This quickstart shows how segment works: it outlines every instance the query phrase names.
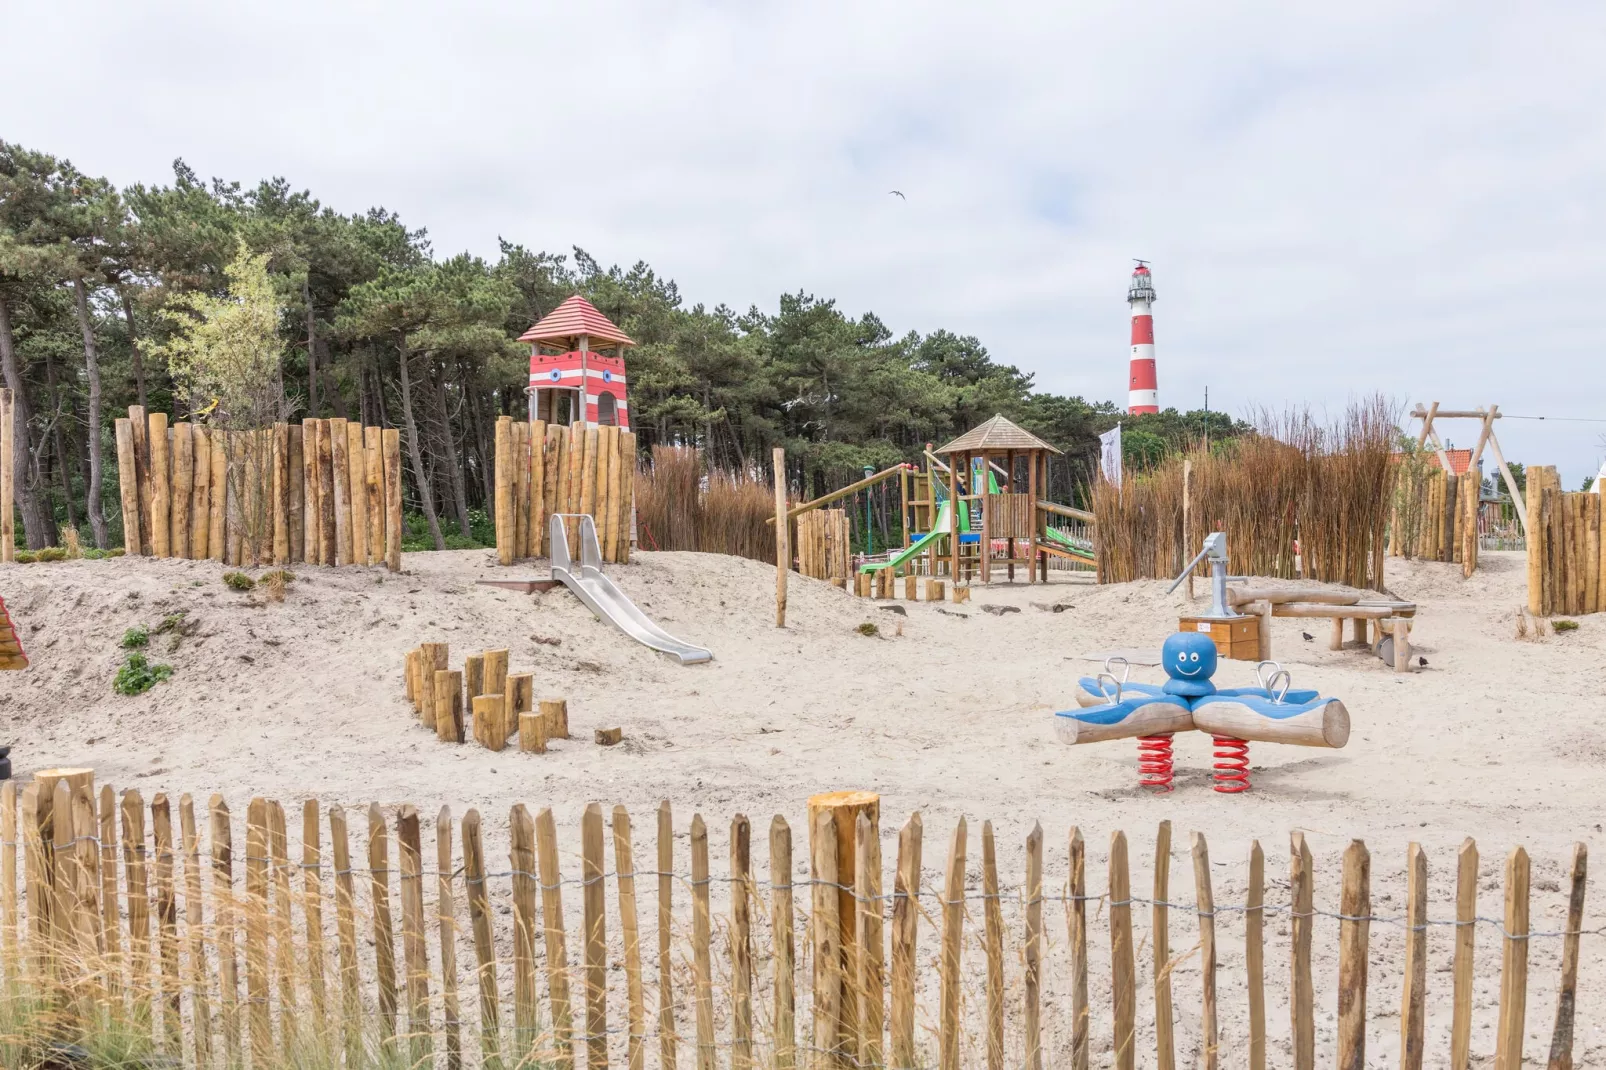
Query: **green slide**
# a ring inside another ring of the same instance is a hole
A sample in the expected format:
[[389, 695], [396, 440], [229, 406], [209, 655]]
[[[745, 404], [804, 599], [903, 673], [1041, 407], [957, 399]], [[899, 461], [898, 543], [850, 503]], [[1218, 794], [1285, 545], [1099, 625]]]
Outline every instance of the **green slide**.
[[891, 556], [887, 561], [871, 563], [861, 566], [860, 572], [871, 572], [889, 567], [896, 568], [929, 549], [932, 540], [948, 534], [951, 528], [951, 516], [950, 503], [945, 499], [939, 506], [938, 513], [932, 531], [917, 538], [910, 545]]
[[1090, 563], [1096, 563], [1096, 558], [1091, 550], [1083, 546], [1066, 534], [1052, 527], [1045, 527], [1046, 538], [1067, 552]]

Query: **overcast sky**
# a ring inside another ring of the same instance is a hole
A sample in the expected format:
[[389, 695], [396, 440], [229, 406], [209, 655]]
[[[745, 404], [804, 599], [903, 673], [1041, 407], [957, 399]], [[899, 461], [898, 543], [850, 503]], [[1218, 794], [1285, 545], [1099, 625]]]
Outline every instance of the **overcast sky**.
[[[596, 3], [70, 3], [7, 0], [0, 31], [0, 136], [64, 156], [119, 183], [169, 181], [174, 156], [205, 174], [247, 181], [280, 174], [343, 212], [381, 204], [429, 231], [437, 253], [495, 254], [498, 236], [557, 252], [579, 244], [605, 263], [645, 260], [679, 282], [687, 300], [771, 309], [787, 289], [835, 298], [851, 315], [873, 310], [894, 330], [967, 332], [1051, 390], [1125, 403], [1130, 257], [1153, 261], [1160, 404], [1233, 411], [1295, 403], [1336, 412], [1350, 396], [1376, 392], [1460, 409], [1497, 402], [1507, 414], [1601, 422], [1502, 421], [1498, 431], [1511, 460], [1558, 464], [1570, 489], [1601, 465], [1606, 431], [1606, 4], [1370, 1], [1320, 5], [1224, 0], [1213, 3]], [[1472, 445], [1475, 424], [1445, 427], [1455, 443]]]

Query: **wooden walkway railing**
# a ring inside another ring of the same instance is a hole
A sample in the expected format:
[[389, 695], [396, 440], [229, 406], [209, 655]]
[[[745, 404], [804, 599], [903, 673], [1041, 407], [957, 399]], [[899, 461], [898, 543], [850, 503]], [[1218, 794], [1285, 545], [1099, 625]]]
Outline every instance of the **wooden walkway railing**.
[[[1414, 843], [1406, 854], [1404, 903], [1374, 914], [1372, 856], [1358, 839], [1343, 852], [1336, 898], [1317, 894], [1316, 861], [1302, 833], [1292, 833], [1286, 882], [1268, 878], [1258, 842], [1241, 867], [1213, 860], [1203, 835], [1190, 837], [1179, 891], [1172, 883], [1171, 826], [1159, 826], [1149, 897], [1135, 889], [1127, 835], [1112, 834], [1099, 883], [1088, 844], [1075, 828], [1051, 850], [1039, 825], [1011, 845], [961, 819], [943, 839], [941, 866], [924, 866], [920, 813], [883, 841], [876, 799], [817, 813], [802, 846], [779, 815], [757, 836], [745, 815], [730, 821], [722, 871], [711, 860], [711, 831], [700, 814], [678, 825], [668, 801], [648, 820], [656, 842], [649, 848], [625, 808], [586, 807], [576, 837], [561, 836], [553, 812], [516, 806], [493, 835], [475, 810], [427, 821], [412, 805], [351, 811], [306, 800], [294, 849], [294, 811], [258, 797], [239, 816], [215, 794], [200, 813], [192, 798], [113, 791], [65, 771], [0, 789], [1, 1056], [17, 1057], [31, 1041], [83, 1039], [116, 1024], [184, 1066], [545, 1066], [744, 1070], [765, 1067], [1030, 1070], [1147, 1065], [1338, 1067], [1468, 1065], [1474, 1051], [1507, 1070], [1523, 1066], [1526, 1025], [1544, 1015], [1550, 1027], [1549, 1067], [1571, 1067], [1581, 946], [1586, 879], [1585, 848], [1577, 846], [1554, 904], [1566, 919], [1546, 930], [1532, 924], [1530, 858], [1520, 847], [1505, 858], [1503, 903], [1493, 915], [1479, 914], [1479, 850], [1468, 840], [1443, 879]], [[1553, 1019], [1530, 996], [1529, 968], [1555, 968]], [[1440, 879], [1454, 913], [1430, 912], [1430, 879]], [[37, 1036], [4, 1036], [5, 1023], [30, 1023]], [[1267, 984], [1267, 951], [1288, 957]], [[1001, 855], [1021, 863], [1015, 879], [1002, 876]], [[1446, 976], [1449, 999], [1428, 998]]]

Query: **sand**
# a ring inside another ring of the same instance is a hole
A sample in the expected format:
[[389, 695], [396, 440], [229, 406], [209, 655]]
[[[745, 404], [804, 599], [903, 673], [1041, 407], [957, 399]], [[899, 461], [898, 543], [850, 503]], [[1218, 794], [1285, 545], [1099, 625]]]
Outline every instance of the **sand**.
[[[808, 794], [845, 787], [880, 791], [889, 870], [896, 828], [913, 809], [924, 813], [927, 881], [935, 881], [955, 819], [983, 820], [997, 828], [1001, 871], [1019, 880], [1023, 841], [1035, 820], [1045, 828], [1050, 881], [1063, 880], [1067, 831], [1077, 824], [1089, 840], [1089, 884], [1101, 890], [1108, 834], [1122, 828], [1133, 838], [1134, 887], [1146, 890], [1156, 822], [1175, 823], [1174, 899], [1192, 901], [1188, 833], [1207, 834], [1222, 900], [1240, 893], [1251, 839], [1267, 850], [1268, 900], [1285, 901], [1288, 830], [1304, 829], [1317, 856], [1318, 906], [1336, 910], [1338, 856], [1352, 837], [1371, 848], [1374, 912], [1400, 912], [1406, 843], [1417, 840], [1430, 852], [1433, 917], [1451, 916], [1455, 849], [1470, 835], [1483, 849], [1481, 913], [1497, 914], [1504, 852], [1520, 842], [1534, 856], [1534, 927], [1561, 928], [1566, 868], [1574, 841], [1599, 845], [1606, 808], [1606, 617], [1584, 617], [1576, 633], [1518, 640], [1514, 614], [1525, 600], [1523, 555], [1487, 552], [1470, 581], [1453, 565], [1388, 560], [1389, 593], [1420, 604], [1413, 645], [1428, 664], [1402, 676], [1359, 647], [1328, 651], [1326, 621], [1275, 620], [1274, 653], [1298, 685], [1342, 697], [1352, 714], [1352, 739], [1343, 751], [1252, 744], [1253, 792], [1231, 797], [1210, 791], [1210, 739], [1196, 732], [1177, 737], [1177, 790], [1158, 797], [1138, 788], [1132, 740], [1068, 748], [1055, 741], [1050, 714], [1070, 706], [1087, 651], [1156, 648], [1189, 604], [1156, 581], [1101, 587], [1067, 581], [977, 589], [967, 607], [901, 603], [903, 614], [794, 575], [786, 630], [773, 627], [773, 568], [739, 558], [648, 552], [609, 573], [666, 630], [714, 650], [712, 664], [684, 668], [625, 639], [562, 589], [530, 596], [474, 585], [489, 576], [544, 576], [544, 568], [500, 570], [486, 551], [406, 555], [403, 573], [302, 568], [282, 605], [224, 589], [214, 564], [130, 559], [21, 566], [0, 571], [0, 586], [34, 667], [0, 676], [0, 714], [19, 778], [51, 765], [92, 765], [99, 782], [151, 792], [224, 793], [239, 812], [251, 795], [355, 804], [479, 807], [498, 836], [513, 802], [553, 807], [561, 829], [574, 829], [586, 802], [625, 803], [644, 825], [659, 798], [673, 799], [680, 825], [696, 810], [708, 816], [720, 854], [731, 814], [751, 815], [758, 847], [773, 812], [800, 824]], [[533, 671], [538, 695], [567, 697], [575, 736], [543, 756], [444, 745], [413, 722], [401, 688], [404, 652], [424, 641], [449, 642], [454, 669], [466, 652], [508, 646], [514, 671]], [[111, 693], [123, 629], [184, 612], [192, 635], [152, 635], [150, 657], [174, 666], [173, 679], [136, 698]], [[1585, 939], [1579, 1065], [1606, 1057], [1599, 1010], [1606, 1006], [1606, 964], [1599, 936]], [[1559, 941], [1534, 940], [1529, 1052], [1548, 1042]], [[1443, 1060], [1450, 929], [1432, 935], [1430, 1051]], [[1375, 1018], [1398, 1006], [1398, 926], [1373, 925], [1373, 946], [1390, 966], [1374, 997]], [[1497, 989], [1495, 935], [1480, 933], [1480, 1051]], [[1318, 936], [1319, 1006], [1330, 1014], [1332, 934]], [[1268, 980], [1280, 989], [1286, 977], [1277, 921], [1268, 922]], [[1252, 665], [1226, 661], [1215, 680], [1224, 687], [1252, 682]], [[590, 742], [595, 727], [622, 726], [624, 743], [605, 749]], [[1174, 921], [1173, 950], [1192, 945], [1192, 918]], [[1375, 1057], [1393, 1051], [1398, 1039], [1379, 1026]], [[1242, 1028], [1227, 991], [1223, 1030]], [[1136, 668], [1132, 677], [1159, 683], [1159, 669]], [[1286, 1034], [1286, 1010], [1275, 1010], [1270, 1027]]]

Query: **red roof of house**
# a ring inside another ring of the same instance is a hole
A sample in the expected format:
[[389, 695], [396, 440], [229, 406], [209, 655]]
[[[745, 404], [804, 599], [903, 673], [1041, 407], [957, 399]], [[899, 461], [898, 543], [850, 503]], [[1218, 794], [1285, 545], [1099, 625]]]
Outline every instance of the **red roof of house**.
[[585, 335], [593, 342], [601, 341], [632, 345], [636, 344], [594, 306], [578, 294], [565, 300], [553, 311], [519, 337], [520, 342], [554, 341]]
[[[1467, 472], [1471, 465], [1472, 451], [1468, 449], [1457, 449], [1452, 448], [1444, 450], [1451, 467], [1451, 474], [1459, 476]], [[1432, 457], [1437, 464], [1438, 456], [1435, 452]]]

